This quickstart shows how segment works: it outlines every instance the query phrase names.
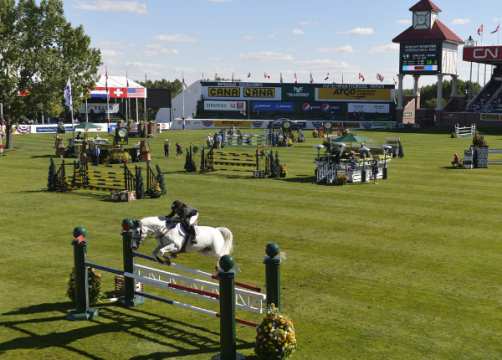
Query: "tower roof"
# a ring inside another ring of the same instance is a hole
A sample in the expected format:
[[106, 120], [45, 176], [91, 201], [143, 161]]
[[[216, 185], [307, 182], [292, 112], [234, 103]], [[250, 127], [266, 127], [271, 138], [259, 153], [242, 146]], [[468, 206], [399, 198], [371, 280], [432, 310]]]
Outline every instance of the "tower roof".
[[418, 11], [432, 11], [437, 13], [441, 12], [441, 9], [430, 0], [420, 0], [420, 1], [410, 8], [409, 10], [413, 12]]
[[412, 28], [413, 26], [410, 27], [395, 38], [393, 40], [394, 43], [412, 42], [421, 41], [447, 41], [452, 42], [458, 44], [462, 44], [465, 42], [463, 40], [444, 24], [440, 20], [436, 20], [433, 25], [431, 29], [425, 29], [421, 30]]

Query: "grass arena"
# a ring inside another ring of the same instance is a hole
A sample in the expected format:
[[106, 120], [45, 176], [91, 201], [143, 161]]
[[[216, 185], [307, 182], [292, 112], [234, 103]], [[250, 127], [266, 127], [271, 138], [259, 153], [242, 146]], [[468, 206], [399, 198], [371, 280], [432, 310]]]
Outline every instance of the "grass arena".
[[[501, 332], [502, 251], [501, 234], [502, 167], [492, 166], [487, 169], [459, 170], [448, 168], [451, 155], [469, 146], [471, 138], [452, 139], [447, 133], [414, 133], [358, 132], [382, 144], [387, 137], [400, 136], [407, 156], [391, 162], [389, 180], [350, 186], [321, 186], [313, 183], [315, 146], [321, 142], [307, 133], [306, 142], [287, 148], [277, 148], [281, 159], [287, 166], [287, 178], [259, 179], [246, 174], [217, 172], [210, 175], [183, 172], [185, 156], [162, 158], [162, 146], [165, 139], [183, 144], [201, 144], [207, 134], [203, 131], [171, 131], [150, 140], [153, 163], [163, 168], [168, 195], [157, 199], [117, 203], [106, 201], [100, 191], [47, 192], [47, 163], [53, 152], [53, 135], [24, 135], [15, 137], [15, 149], [0, 158], [0, 273], [3, 279], [0, 300], [0, 358], [5, 359], [208, 359], [219, 352], [219, 320], [201, 314], [147, 300], [141, 307], [127, 308], [111, 304], [100, 306], [99, 316], [91, 321], [71, 322], [64, 318], [73, 307], [65, 293], [73, 261], [71, 241], [73, 227], [83, 224], [89, 231], [89, 245], [93, 262], [117, 268], [122, 264], [121, 220], [168, 213], [170, 202], [179, 198], [200, 209], [200, 224], [229, 227], [234, 235], [234, 258], [239, 268], [236, 279], [261, 286], [265, 283], [263, 267], [264, 248], [269, 241], [277, 242], [286, 256], [281, 266], [282, 309], [294, 322], [299, 345], [294, 359], [493, 359], [501, 357], [502, 347], [497, 335]], [[251, 356], [256, 333], [254, 329], [237, 325], [237, 346], [240, 353]], [[175, 261], [196, 269], [213, 270], [215, 259], [185, 253]], [[113, 290], [113, 276], [102, 273], [102, 291]], [[502, 145], [502, 136], [490, 135], [485, 137], [491, 146]], [[155, 239], [148, 239], [141, 249], [148, 254], [155, 245]], [[208, 305], [196, 299], [189, 299], [196, 306]], [[162, 290], [152, 290], [153, 294], [162, 295]]]

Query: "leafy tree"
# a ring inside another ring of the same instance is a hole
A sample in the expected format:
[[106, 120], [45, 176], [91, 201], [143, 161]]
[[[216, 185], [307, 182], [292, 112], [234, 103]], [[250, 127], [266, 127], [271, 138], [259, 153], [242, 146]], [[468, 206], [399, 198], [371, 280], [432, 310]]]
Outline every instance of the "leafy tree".
[[[420, 88], [421, 100], [421, 108], [436, 108], [437, 100], [437, 82], [436, 84], [428, 85]], [[481, 90], [481, 86], [477, 83], [472, 83], [468, 81], [464, 81], [459, 79], [457, 82], [457, 92], [459, 96], [467, 96], [467, 94], [478, 94]], [[451, 92], [451, 81], [443, 81], [443, 106], [449, 101]], [[413, 96], [413, 91], [408, 89], [404, 92], [406, 96]]]
[[173, 98], [178, 95], [182, 91], [182, 87], [183, 87], [182, 83], [183, 82], [178, 79], [177, 79], [173, 81], [169, 81], [165, 79], [160, 79], [162, 80], [154, 80], [138, 81], [139, 83], [147, 88], [158, 89], [165, 89], [170, 90], [171, 94], [172, 99]]
[[[73, 104], [75, 109], [79, 108], [88, 89], [94, 85], [98, 68], [101, 62], [101, 56], [99, 50], [90, 47], [90, 38], [86, 35], [82, 26], [75, 28], [64, 18], [63, 0], [41, 0], [38, 6], [36, 0], [0, 0], [0, 71], [0, 102], [4, 104], [10, 131], [10, 124], [16, 124], [23, 115], [32, 116], [36, 113], [44, 113], [54, 116], [60, 115], [63, 109], [63, 90], [68, 79], [72, 80]], [[26, 91], [28, 95], [23, 97], [17, 96], [20, 91]]]

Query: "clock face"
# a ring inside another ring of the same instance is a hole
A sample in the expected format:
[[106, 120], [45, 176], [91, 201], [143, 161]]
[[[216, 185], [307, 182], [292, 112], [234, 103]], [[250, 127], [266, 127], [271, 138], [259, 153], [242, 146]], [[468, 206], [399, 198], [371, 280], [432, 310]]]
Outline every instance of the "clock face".
[[414, 14], [414, 28], [419, 29], [429, 29], [430, 13], [426, 12], [417, 12], [415, 13]]

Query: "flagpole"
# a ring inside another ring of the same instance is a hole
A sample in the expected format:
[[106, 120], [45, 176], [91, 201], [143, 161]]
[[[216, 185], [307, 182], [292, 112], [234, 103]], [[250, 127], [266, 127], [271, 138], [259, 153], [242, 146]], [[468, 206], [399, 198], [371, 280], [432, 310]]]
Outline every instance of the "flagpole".
[[145, 84], [144, 103], [144, 121], [146, 124], [147, 118], [147, 73], [145, 73]]
[[108, 132], [110, 132], [110, 116], [109, 101], [109, 97], [108, 78], [108, 73], [106, 68], [105, 79], [105, 85], [107, 101], [107, 108], [106, 110], [107, 114], [107, 118]]
[[86, 96], [85, 103], [86, 119], [86, 123], [88, 123], [88, 103], [87, 98]]
[[184, 74], [182, 74], [182, 118], [184, 121], [185, 117], [185, 89]]
[[136, 113], [136, 124], [139, 120], [139, 113], [138, 102], [138, 98], [135, 99]]

